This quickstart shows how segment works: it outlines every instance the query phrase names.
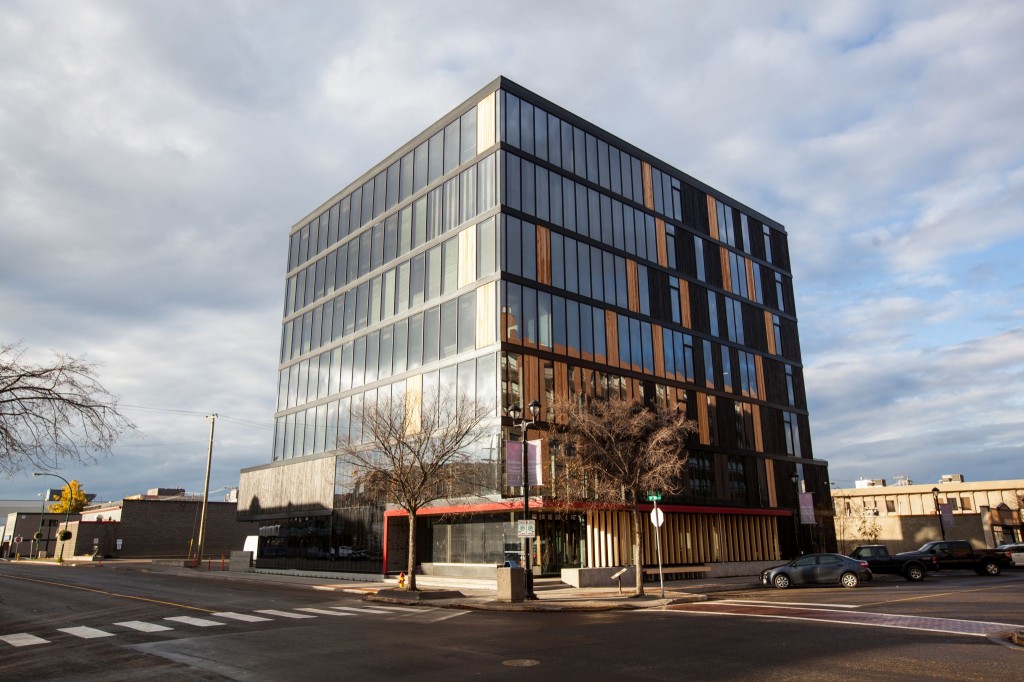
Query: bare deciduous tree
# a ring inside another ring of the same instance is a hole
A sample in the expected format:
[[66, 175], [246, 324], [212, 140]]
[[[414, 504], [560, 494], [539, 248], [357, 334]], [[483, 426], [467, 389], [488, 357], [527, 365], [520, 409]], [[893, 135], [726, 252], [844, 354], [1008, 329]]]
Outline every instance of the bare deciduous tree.
[[109, 453], [111, 447], [121, 435], [135, 429], [134, 424], [118, 411], [118, 398], [103, 387], [97, 377], [97, 366], [81, 358], [57, 353], [51, 363], [42, 366], [25, 361], [25, 348], [20, 344], [0, 345], [0, 470], [9, 475], [25, 469], [58, 467], [62, 462], [81, 462], [94, 459], [93, 453]]
[[631, 509], [633, 537], [633, 559], [636, 570], [636, 596], [644, 595], [641, 551], [644, 526], [639, 507], [647, 491], [678, 492], [682, 489], [682, 476], [687, 460], [686, 446], [689, 436], [696, 431], [696, 424], [681, 411], [657, 410], [632, 402], [619, 399], [594, 400], [583, 402], [569, 398], [560, 398], [555, 401], [556, 425], [551, 439], [564, 450], [566, 478], [573, 482], [558, 490], [558, 495], [570, 498], [583, 498], [627, 505]]
[[409, 590], [416, 590], [416, 518], [418, 511], [435, 500], [474, 494], [472, 456], [473, 447], [484, 435], [482, 429], [493, 414], [494, 408], [468, 398], [464, 395], [443, 391], [428, 393], [422, 400], [408, 396], [383, 396], [375, 403], [366, 402], [352, 417], [360, 423], [364, 444], [340, 443], [341, 457], [352, 465], [357, 483], [367, 494], [396, 505], [407, 513], [409, 524], [407, 577]]

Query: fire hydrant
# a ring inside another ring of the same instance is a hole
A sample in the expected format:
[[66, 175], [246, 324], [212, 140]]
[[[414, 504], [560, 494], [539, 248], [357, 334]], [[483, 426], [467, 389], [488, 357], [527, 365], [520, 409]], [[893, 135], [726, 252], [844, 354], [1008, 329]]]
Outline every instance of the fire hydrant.
[[399, 589], [404, 589], [406, 581], [406, 576], [404, 572], [400, 572], [398, 577], [397, 584]]

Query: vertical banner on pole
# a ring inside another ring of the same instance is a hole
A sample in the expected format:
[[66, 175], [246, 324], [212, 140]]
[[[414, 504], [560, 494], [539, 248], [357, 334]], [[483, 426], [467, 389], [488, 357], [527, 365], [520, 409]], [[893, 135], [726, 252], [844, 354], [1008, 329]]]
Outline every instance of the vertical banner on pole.
[[[506, 468], [507, 486], [512, 487], [522, 486], [522, 452], [523, 442], [509, 441], [506, 444]], [[532, 440], [527, 442], [527, 464], [529, 475], [530, 487], [544, 484], [544, 474], [541, 455], [541, 440]]]
[[517, 441], [508, 441], [506, 444], [506, 485], [510, 487], [518, 487], [522, 485], [523, 476], [522, 475], [522, 443]]
[[799, 500], [800, 522], [804, 525], [812, 525], [816, 524], [813, 501], [813, 492], [805, 492], [799, 494]]

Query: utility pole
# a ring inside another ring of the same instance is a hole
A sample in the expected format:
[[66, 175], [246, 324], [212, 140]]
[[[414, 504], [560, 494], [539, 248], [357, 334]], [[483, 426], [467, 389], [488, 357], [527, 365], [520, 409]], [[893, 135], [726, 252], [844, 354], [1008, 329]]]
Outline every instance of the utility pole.
[[214, 438], [214, 433], [215, 423], [218, 415], [215, 413], [206, 417], [210, 422], [210, 433], [207, 462], [201, 511], [201, 515], [196, 554], [196, 566], [198, 569], [201, 565], [204, 547], [207, 505]]

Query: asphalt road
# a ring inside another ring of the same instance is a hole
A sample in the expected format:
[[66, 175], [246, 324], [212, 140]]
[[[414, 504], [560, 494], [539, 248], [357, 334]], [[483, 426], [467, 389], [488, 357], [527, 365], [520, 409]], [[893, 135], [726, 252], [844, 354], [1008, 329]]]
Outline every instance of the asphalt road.
[[348, 594], [273, 583], [112, 570], [93, 566], [76, 568], [0, 563], [0, 679], [160, 680], [359, 680], [402, 679], [433, 680], [538, 678], [576, 680], [791, 679], [1021, 679], [1024, 651], [1001, 645], [984, 635], [846, 622], [834, 614], [856, 614], [859, 619], [901, 614], [912, 623], [965, 620], [1024, 624], [1024, 571], [994, 579], [965, 575], [911, 583], [877, 580], [854, 590], [831, 588], [751, 591], [720, 595], [700, 612], [683, 607], [661, 610], [591, 613], [516, 613], [450, 610], [421, 607], [385, 608]]

